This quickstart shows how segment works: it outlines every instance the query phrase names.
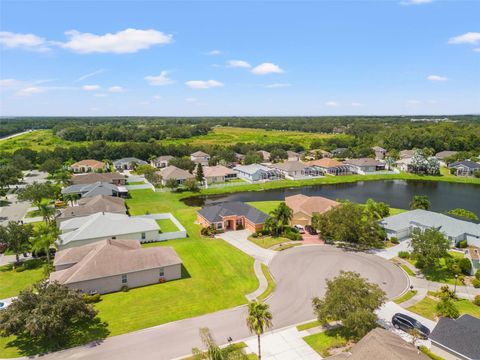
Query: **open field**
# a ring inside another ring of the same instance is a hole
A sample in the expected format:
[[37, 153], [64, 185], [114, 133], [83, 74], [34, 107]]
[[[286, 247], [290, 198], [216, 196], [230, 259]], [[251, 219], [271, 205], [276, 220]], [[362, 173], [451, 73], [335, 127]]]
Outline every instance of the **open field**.
[[18, 149], [29, 148], [36, 151], [45, 150], [51, 150], [55, 147], [58, 146], [66, 147], [74, 145], [84, 145], [89, 143], [87, 142], [73, 142], [64, 140], [54, 135], [51, 130], [36, 130], [10, 139], [0, 140], [0, 151], [5, 151], [12, 152]]

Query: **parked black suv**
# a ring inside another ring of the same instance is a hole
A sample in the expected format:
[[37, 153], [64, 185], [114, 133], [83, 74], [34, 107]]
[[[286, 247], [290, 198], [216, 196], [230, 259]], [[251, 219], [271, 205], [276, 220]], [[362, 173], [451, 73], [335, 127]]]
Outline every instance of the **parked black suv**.
[[306, 232], [310, 234], [311, 235], [316, 235], [317, 233], [317, 231], [310, 225], [306, 225], [305, 228]]
[[392, 318], [392, 324], [396, 329], [400, 329], [408, 333], [415, 329], [419, 332], [420, 336], [426, 339], [430, 335], [430, 330], [425, 326], [415, 319], [407, 315], [399, 313], [396, 313]]

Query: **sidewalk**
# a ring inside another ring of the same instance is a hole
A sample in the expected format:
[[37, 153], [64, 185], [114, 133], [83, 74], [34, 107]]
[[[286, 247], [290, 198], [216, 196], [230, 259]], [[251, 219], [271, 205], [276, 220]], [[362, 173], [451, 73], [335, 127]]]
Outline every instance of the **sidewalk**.
[[254, 270], [255, 274], [259, 281], [259, 287], [254, 292], [245, 295], [248, 300], [251, 301], [255, 300], [258, 296], [259, 296], [266, 290], [268, 286], [268, 282], [263, 273], [261, 265], [263, 264], [260, 261], [256, 260], [254, 262]]

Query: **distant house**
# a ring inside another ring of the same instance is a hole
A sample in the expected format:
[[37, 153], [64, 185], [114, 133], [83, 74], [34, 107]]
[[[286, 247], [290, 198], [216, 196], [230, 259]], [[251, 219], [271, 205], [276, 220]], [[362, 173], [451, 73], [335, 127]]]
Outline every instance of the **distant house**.
[[197, 221], [204, 227], [214, 225], [217, 230], [235, 230], [242, 228], [254, 232], [263, 228], [263, 225], [268, 216], [268, 215], [249, 205], [241, 202], [227, 202], [219, 204], [206, 206], [197, 212]]
[[402, 158], [394, 163], [399, 170], [406, 172], [410, 172], [412, 169], [413, 157], [405, 157], [407, 158]]
[[312, 150], [309, 150], [306, 156], [305, 155], [306, 160], [315, 160], [318, 158], [331, 158], [332, 156], [333, 155], [329, 152], [321, 149], [316, 149]]
[[351, 347], [348, 351], [339, 353], [335, 355], [327, 357], [328, 360], [389, 360], [429, 360], [430, 358], [424, 354], [411, 344], [403, 339], [398, 335], [390, 331], [378, 327], [372, 330], [356, 344]]
[[194, 179], [195, 177], [194, 175], [185, 170], [178, 168], [174, 166], [171, 165], [164, 168], [157, 172], [161, 177], [161, 181], [162, 185], [166, 185], [168, 180], [173, 179], [177, 182], [178, 186], [184, 183], [187, 179]]
[[431, 351], [445, 359], [480, 360], [480, 319], [467, 314], [465, 314], [456, 319], [441, 317], [437, 324], [429, 336], [431, 343]]
[[298, 153], [291, 151], [287, 151], [287, 161], [293, 162], [294, 161], [298, 162], [299, 161], [301, 160], [302, 155]]
[[207, 166], [203, 168], [204, 176], [207, 184], [214, 183], [218, 183], [223, 182], [237, 178], [237, 172], [231, 169], [221, 165], [214, 166]]
[[375, 159], [378, 160], [383, 160], [385, 158], [387, 151], [383, 148], [378, 146], [374, 146], [372, 149], [375, 153]]
[[210, 155], [205, 153], [206, 152], [198, 151], [190, 155], [190, 159], [196, 164], [202, 164], [202, 166], [208, 166], [209, 161], [210, 159]]
[[263, 150], [259, 150], [261, 151], [257, 151], [257, 152], [260, 156], [264, 162], [269, 162], [271, 158], [271, 153], [267, 151]]
[[424, 230], [434, 228], [440, 231], [450, 240], [452, 245], [454, 245], [463, 240], [467, 240], [468, 245], [480, 247], [480, 224], [478, 224], [454, 218], [447, 215], [425, 210], [417, 209], [387, 217], [380, 221], [380, 225], [384, 227], [388, 237], [396, 237], [401, 240], [410, 237], [414, 229]]
[[299, 161], [285, 161], [287, 162], [273, 164], [271, 167], [281, 172], [285, 178], [292, 179], [298, 179], [307, 177], [320, 176], [324, 174], [323, 170], [318, 167], [309, 165]]
[[124, 287], [133, 288], [181, 278], [182, 261], [172, 247], [158, 247], [142, 248], [138, 240], [118, 240], [106, 239], [95, 243], [62, 250], [56, 253], [53, 264], [55, 271], [50, 274], [50, 281], [62, 284], [74, 289], [78, 289], [85, 293], [96, 292], [101, 294], [119, 291]]
[[291, 222], [292, 226], [297, 224], [303, 226], [311, 224], [311, 218], [316, 214], [321, 214], [328, 211], [333, 207], [338, 205], [338, 202], [329, 199], [324, 197], [318, 196], [308, 196], [301, 194], [290, 196], [285, 197], [285, 202], [288, 207], [292, 210], [293, 216]]
[[473, 176], [478, 170], [480, 173], [480, 163], [477, 163], [469, 160], [465, 160], [465, 161], [456, 162], [452, 163], [447, 167], [450, 169], [454, 169], [457, 176]]
[[436, 153], [435, 156], [441, 163], [442, 165], [446, 165], [446, 164], [445, 160], [451, 157], [456, 155], [459, 152], [455, 151], [443, 151]]
[[345, 175], [351, 173], [350, 167], [347, 165], [334, 159], [326, 158], [321, 158], [323, 159], [314, 160], [307, 163], [309, 165], [318, 167], [324, 170], [327, 174], [334, 175]]
[[61, 192], [62, 195], [77, 195], [81, 197], [92, 197], [98, 195], [103, 195], [123, 197], [128, 197], [128, 190], [123, 186], [119, 186], [109, 183], [99, 181], [99, 182], [88, 184], [78, 184], [69, 186], [62, 189]]
[[412, 158], [415, 154], [415, 150], [403, 150], [399, 152], [399, 158], [401, 159]]
[[100, 212], [104, 212], [126, 214], [127, 210], [124, 199], [105, 195], [99, 195], [92, 197], [82, 198], [77, 201], [77, 206], [70, 206], [64, 209], [62, 209], [56, 218], [57, 224], [61, 222], [72, 218], [88, 216]]
[[173, 159], [174, 159], [174, 157], [169, 155], [163, 155], [165, 156], [160, 156], [151, 161], [150, 164], [152, 167], [159, 168], [164, 168], [168, 166], [170, 161]]
[[337, 148], [333, 150], [332, 149], [331, 153], [333, 157], [341, 157], [349, 150], [346, 148]]
[[145, 161], [132, 157], [126, 157], [128, 158], [124, 158], [113, 161], [113, 165], [116, 169], [120, 171], [127, 170], [132, 170], [137, 166], [145, 165], [149, 164]]
[[343, 162], [350, 167], [352, 173], [363, 174], [370, 173], [381, 170], [385, 170], [385, 164], [377, 160], [370, 158], [361, 158], [357, 159], [350, 159]]
[[96, 213], [88, 216], [70, 219], [62, 222], [59, 226], [61, 233], [57, 242], [60, 249], [62, 249], [84, 245], [107, 239], [116, 239], [137, 240], [141, 242], [148, 242], [157, 241], [160, 228], [154, 219], [138, 217], [131, 217], [125, 214], [105, 213]]
[[241, 164], [241, 162], [242, 164], [245, 158], [245, 155], [244, 154], [236, 153], [235, 152], [235, 156], [237, 163]]
[[107, 165], [103, 162], [91, 159], [86, 159], [88, 160], [82, 160], [73, 164], [68, 168], [75, 173], [81, 173], [92, 172], [103, 171], [107, 169]]
[[281, 172], [277, 170], [263, 165], [257, 164], [251, 164], [249, 165], [242, 165], [234, 167], [233, 170], [238, 173], [238, 177], [246, 180], [250, 182], [262, 181], [271, 180], [277, 180], [282, 178], [283, 176]]
[[89, 173], [73, 175], [70, 182], [74, 185], [83, 184], [90, 184], [98, 182], [102, 182], [109, 183], [116, 185], [125, 185], [126, 181], [125, 176], [116, 172], [106, 173]]

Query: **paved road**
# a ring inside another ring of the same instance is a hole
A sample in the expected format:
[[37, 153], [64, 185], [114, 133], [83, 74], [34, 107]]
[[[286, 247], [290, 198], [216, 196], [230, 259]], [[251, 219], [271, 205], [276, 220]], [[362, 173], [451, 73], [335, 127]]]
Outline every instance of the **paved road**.
[[[277, 288], [268, 301], [273, 312], [274, 325], [276, 329], [308, 320], [314, 317], [311, 308], [311, 298], [316, 295], [324, 295], [325, 278], [330, 278], [336, 275], [342, 270], [354, 270], [380, 284], [390, 297], [395, 297], [401, 293], [407, 285], [407, 279], [403, 272], [394, 265], [376, 256], [349, 252], [326, 246], [317, 246], [313, 245], [294, 248], [278, 253], [271, 263], [271, 271], [277, 282]], [[165, 360], [188, 354], [193, 347], [200, 346], [197, 330], [201, 327], [209, 327], [219, 343], [224, 343], [229, 335], [236, 341], [250, 336], [245, 324], [246, 307], [236, 308], [170, 323], [147, 329], [106, 339], [102, 344], [95, 346], [86, 346], [44, 356], [43, 359], [65, 359], [114, 360], [146, 359]]]
[[19, 221], [24, 217], [31, 205], [29, 202], [22, 202], [18, 201], [16, 195], [8, 195], [8, 199], [11, 203], [6, 206], [0, 207], [0, 225], [6, 225], [10, 221]]

